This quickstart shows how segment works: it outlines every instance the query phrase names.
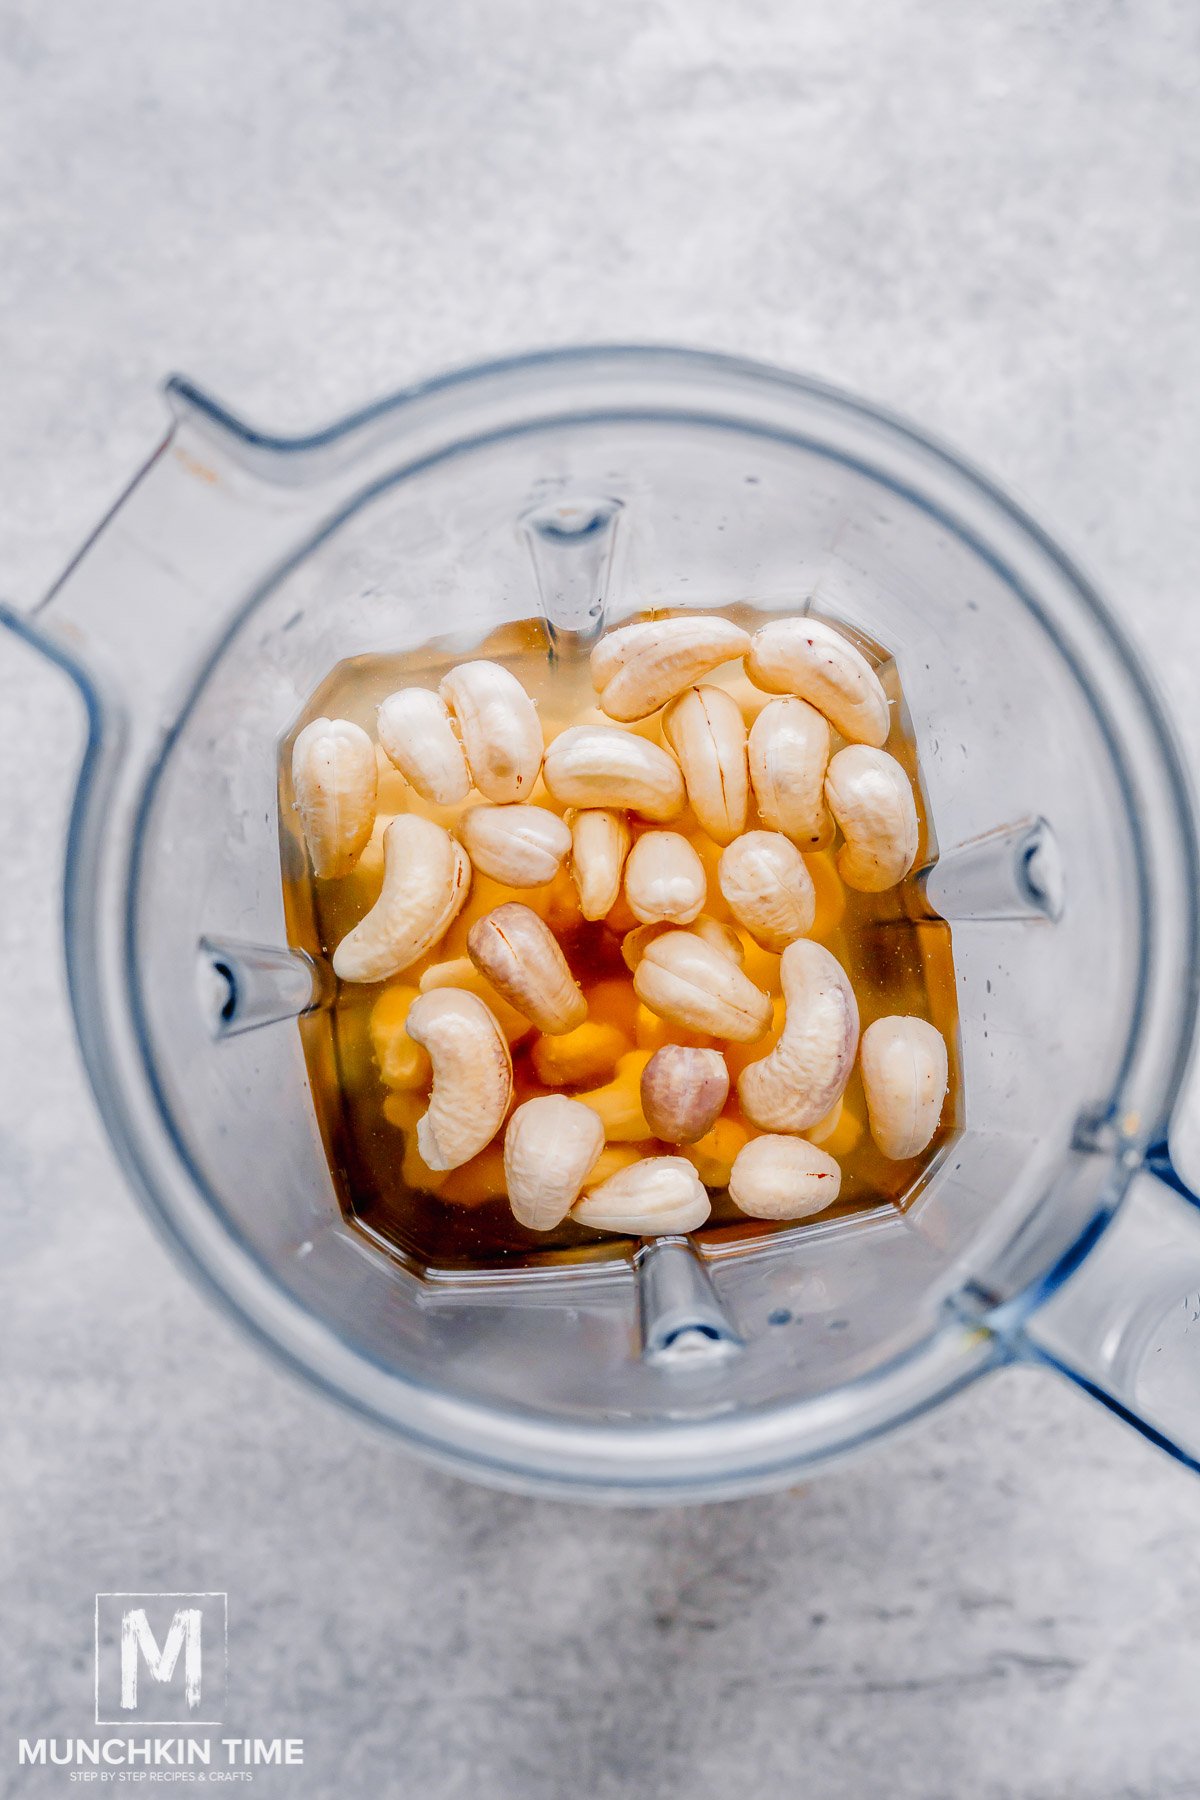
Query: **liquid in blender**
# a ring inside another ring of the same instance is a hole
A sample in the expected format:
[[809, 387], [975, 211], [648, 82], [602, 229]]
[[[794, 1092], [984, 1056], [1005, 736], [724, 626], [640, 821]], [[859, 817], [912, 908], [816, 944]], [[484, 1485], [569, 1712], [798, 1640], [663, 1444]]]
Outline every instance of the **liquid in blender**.
[[[711, 1194], [712, 1216], [696, 1235], [714, 1245], [748, 1242], [797, 1224], [751, 1219], [740, 1212], [726, 1193], [732, 1156], [756, 1131], [739, 1108], [735, 1084], [741, 1068], [765, 1055], [771, 1043], [727, 1044], [678, 1029], [640, 1004], [621, 950], [622, 936], [638, 924], [622, 894], [605, 921], [585, 921], [568, 866], [543, 888], [512, 890], [476, 871], [468, 901], [436, 948], [386, 983], [338, 983], [332, 1005], [299, 1021], [315, 1112], [339, 1200], [348, 1218], [376, 1243], [431, 1269], [495, 1268], [628, 1254], [629, 1242], [565, 1221], [550, 1232], [529, 1232], [512, 1217], [505, 1191], [502, 1134], [468, 1163], [449, 1172], [430, 1170], [419, 1155], [415, 1127], [427, 1104], [428, 1078], [402, 1022], [423, 974], [436, 967], [453, 981], [469, 975], [467, 936], [473, 923], [505, 900], [528, 905], [550, 925], [587, 1000], [589, 1030], [574, 1040], [542, 1037], [504, 1005], [495, 1008], [512, 1048], [514, 1105], [546, 1092], [586, 1098], [600, 1089], [608, 1139], [599, 1178], [645, 1157], [686, 1154]], [[542, 619], [508, 625], [468, 652], [432, 645], [413, 653], [360, 656], [338, 664], [316, 690], [280, 751], [279, 808], [286, 926], [290, 943], [323, 962], [377, 899], [383, 876], [382, 832], [398, 813], [415, 811], [451, 830], [462, 809], [424, 802], [378, 749], [377, 817], [370, 841], [353, 871], [336, 879], [314, 879], [294, 804], [290, 758], [298, 730], [319, 716], [350, 720], [375, 737], [375, 712], [383, 698], [403, 687], [431, 688], [463, 660], [488, 659], [509, 668], [536, 702], [547, 742], [573, 724], [613, 723], [598, 710], [585, 648], [553, 639]], [[810, 936], [838, 958], [854, 987], [863, 1028], [888, 1015], [928, 1019], [948, 1045], [949, 1086], [938, 1129], [919, 1156], [900, 1162], [883, 1156], [872, 1140], [859, 1064], [824, 1129], [821, 1146], [841, 1165], [839, 1197], [814, 1223], [910, 1202], [956, 1133], [961, 1104], [951, 927], [930, 912], [915, 874], [882, 893], [860, 892], [842, 883], [832, 848], [804, 856], [818, 899]], [[660, 1143], [639, 1128], [638, 1080], [648, 1053], [681, 1041], [723, 1050], [731, 1078], [730, 1100], [711, 1132], [691, 1147]], [[879, 646], [867, 646], [891, 703], [892, 728], [886, 747], [912, 781], [920, 827], [916, 871], [933, 860], [935, 849], [923, 802], [914, 736], [893, 662]], [[706, 915], [734, 924], [716, 881], [720, 849], [688, 815], [669, 827], [689, 834], [707, 873]], [[743, 932], [746, 975], [772, 997], [776, 1026], [782, 1021], [778, 959]], [[775, 696], [753, 686], [738, 663], [704, 677], [733, 694], [748, 724]], [[661, 713], [626, 728], [661, 744]], [[763, 620], [744, 608], [725, 614], [752, 630]], [[532, 800], [559, 811], [540, 779]]]

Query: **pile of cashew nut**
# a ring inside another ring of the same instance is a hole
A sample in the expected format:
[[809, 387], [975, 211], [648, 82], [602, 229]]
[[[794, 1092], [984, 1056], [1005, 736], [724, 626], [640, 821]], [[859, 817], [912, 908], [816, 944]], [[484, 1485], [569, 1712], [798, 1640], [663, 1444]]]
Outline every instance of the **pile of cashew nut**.
[[[505, 1198], [522, 1227], [546, 1233], [569, 1218], [592, 1231], [639, 1235], [694, 1230], [709, 1218], [714, 1188], [752, 1219], [795, 1220], [826, 1209], [839, 1195], [843, 1092], [858, 1059], [872, 1140], [885, 1158], [911, 1160], [928, 1147], [940, 1123], [949, 1078], [946, 1041], [923, 1017], [879, 1017], [863, 1033], [850, 975], [819, 941], [842, 887], [877, 893], [903, 881], [918, 855], [918, 815], [908, 773], [884, 748], [891, 726], [890, 703], [872, 663], [844, 633], [810, 617], [779, 618], [752, 634], [716, 614], [652, 618], [608, 632], [590, 655], [597, 712], [545, 739], [537, 708], [516, 675], [495, 661], [465, 661], [432, 689], [402, 688], [378, 706], [377, 742], [350, 720], [315, 718], [294, 740], [293, 793], [316, 880], [343, 883], [370, 850], [383, 867], [376, 897], [332, 951], [340, 983], [388, 984], [375, 1001], [370, 1030], [390, 1120], [405, 1130], [404, 1178], [412, 1186], [450, 1197]], [[628, 975], [592, 983], [563, 953], [585, 921], [614, 934]], [[404, 777], [407, 809], [376, 825], [379, 770]], [[745, 710], [731, 688], [705, 679], [738, 663], [758, 703]], [[487, 1172], [473, 1190], [452, 1179], [468, 1169]], [[527, 1051], [514, 1080], [513, 1047]]]

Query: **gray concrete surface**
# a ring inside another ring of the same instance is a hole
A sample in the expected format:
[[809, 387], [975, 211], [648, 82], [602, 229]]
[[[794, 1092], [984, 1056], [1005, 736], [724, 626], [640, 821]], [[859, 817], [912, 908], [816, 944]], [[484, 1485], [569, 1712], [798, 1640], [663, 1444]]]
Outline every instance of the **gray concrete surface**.
[[[323, 420], [418, 373], [536, 342], [653, 337], [745, 350], [844, 382], [924, 419], [1023, 492], [1100, 573], [1171, 697], [1192, 762], [1199, 765], [1200, 348], [1195, 305], [1200, 264], [1200, 16], [1191, 0], [1017, 0], [991, 8], [937, 0], [681, 0], [396, 4], [5, 0], [0, 18], [0, 591], [32, 604], [157, 436], [159, 377], [181, 366], [253, 416], [281, 427]], [[233, 1724], [255, 1734], [304, 1733], [306, 1767], [259, 1780], [257, 1791], [308, 1796], [718, 1797], [746, 1795], [951, 1800], [1156, 1800], [1200, 1795], [1200, 1485], [1075, 1394], [1033, 1374], [994, 1379], [862, 1464], [794, 1493], [703, 1510], [610, 1514], [496, 1496], [429, 1472], [283, 1375], [202, 1300], [152, 1237], [116, 1170], [83, 1083], [62, 993], [55, 891], [79, 725], [60, 681], [8, 644], [0, 647], [0, 1017], [0, 1793], [59, 1793], [66, 1774], [17, 1775], [17, 1735], [86, 1733], [91, 1715], [91, 1604], [96, 1589], [229, 1589]]]

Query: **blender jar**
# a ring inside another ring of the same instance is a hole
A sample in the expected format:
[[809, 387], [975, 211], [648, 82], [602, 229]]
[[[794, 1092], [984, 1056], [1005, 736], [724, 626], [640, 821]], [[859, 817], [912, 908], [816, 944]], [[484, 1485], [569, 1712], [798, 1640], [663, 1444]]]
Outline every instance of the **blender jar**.
[[[262, 1339], [327, 1389], [458, 1471], [517, 1488], [635, 1500], [723, 1497], [778, 1484], [897, 1425], [1001, 1362], [1024, 1357], [1060, 1368], [1189, 1462], [1200, 1449], [1187, 1294], [1200, 1285], [1200, 1221], [1166, 1146], [1195, 1016], [1197, 845], [1186, 783], [1157, 699], [1099, 596], [1044, 532], [992, 484], [901, 422], [815, 383], [735, 359], [664, 350], [563, 351], [479, 368], [407, 391], [319, 434], [279, 440], [248, 428], [182, 380], [170, 383], [171, 429], [119, 504], [36, 612], [1, 616], [75, 679], [89, 731], [67, 845], [65, 916], [69, 983], [87, 1068], [109, 1133], [134, 1187], [189, 1263]], [[712, 1246], [665, 1238], [601, 1259], [464, 1271], [425, 1267], [368, 1241], [339, 1208], [314, 1116], [297, 1022], [329, 1004], [330, 971], [285, 943], [276, 806], [277, 751], [311, 692], [340, 660], [437, 643], [464, 655], [504, 623], [542, 613], [563, 654], [645, 605], [721, 608], [738, 603], [766, 617], [808, 606], [895, 650], [939, 850], [913, 891], [953, 925], [964, 1113], [957, 1136], [907, 1205]]]

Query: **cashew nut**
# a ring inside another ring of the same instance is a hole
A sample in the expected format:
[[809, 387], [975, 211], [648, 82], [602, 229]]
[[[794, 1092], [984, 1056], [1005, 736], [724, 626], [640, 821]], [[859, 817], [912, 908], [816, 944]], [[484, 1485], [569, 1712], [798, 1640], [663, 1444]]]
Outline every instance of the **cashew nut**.
[[745, 967], [746, 951], [741, 937], [732, 926], [702, 913], [692, 922], [690, 929], [723, 954], [739, 968]]
[[385, 867], [382, 889], [374, 906], [339, 943], [331, 960], [338, 979], [348, 982], [376, 982], [400, 973], [436, 946], [465, 902], [470, 888], [471, 866], [463, 850], [443, 828], [418, 814], [401, 814], [388, 826], [383, 839]]
[[629, 809], [659, 823], [679, 816], [685, 805], [684, 782], [677, 763], [667, 751], [632, 732], [613, 726], [587, 725], [573, 727], [559, 734], [546, 749], [544, 776], [553, 798], [562, 805], [590, 809]]
[[800, 1219], [822, 1211], [838, 1198], [842, 1172], [833, 1157], [803, 1138], [768, 1134], [748, 1141], [734, 1159], [728, 1185], [730, 1197], [742, 1212], [753, 1218], [772, 1220]]
[[370, 839], [375, 819], [377, 788], [375, 748], [366, 732], [349, 720], [317, 718], [302, 729], [294, 742], [292, 761], [293, 792], [316, 878], [333, 879], [350, 873]]
[[939, 1125], [948, 1085], [948, 1055], [944, 1037], [931, 1023], [914, 1016], [890, 1016], [876, 1020], [864, 1031], [861, 1048], [861, 1067], [871, 1135], [884, 1157], [902, 1162], [917, 1155], [927, 1147]]
[[821, 945], [801, 938], [784, 949], [781, 964], [781, 980], [785, 1006], [784, 1029], [773, 1051], [742, 1071], [736, 1087], [745, 1116], [762, 1131], [800, 1133], [824, 1118], [843, 1091], [852, 1071], [859, 1035], [858, 1007], [849, 981], [839, 961]]
[[755, 684], [771, 692], [797, 695], [817, 708], [846, 740], [880, 747], [887, 739], [890, 723], [888, 699], [878, 676], [864, 655], [837, 630], [817, 619], [801, 617], [776, 620], [762, 627], [753, 637], [746, 661], [746, 670]]
[[[691, 930], [724, 954], [740, 968], [745, 963], [745, 951], [741, 938], [733, 928], [705, 914], [699, 914], [690, 924]], [[668, 923], [651, 923], [640, 925], [623, 936], [621, 946], [622, 957], [631, 973], [635, 971], [650, 942], [674, 928]]]
[[729, 1097], [729, 1075], [720, 1051], [668, 1045], [655, 1052], [641, 1074], [641, 1108], [655, 1137], [674, 1144], [692, 1144], [706, 1134], [712, 1127]]
[[571, 871], [578, 892], [583, 918], [593, 921], [604, 918], [614, 905], [620, 891], [622, 874], [631, 839], [629, 827], [623, 812], [607, 808], [585, 808], [570, 812], [567, 821], [571, 835]]
[[440, 682], [438, 692], [456, 721], [473, 781], [486, 798], [499, 804], [529, 800], [542, 765], [543, 735], [535, 705], [520, 682], [506, 667], [481, 659], [456, 666]]
[[719, 883], [722, 894], [738, 922], [767, 950], [780, 953], [787, 945], [808, 932], [814, 921], [816, 901], [813, 882], [800, 852], [788, 838], [776, 831], [749, 831], [738, 838], [722, 852], [719, 867]]
[[476, 869], [512, 888], [538, 887], [554, 880], [571, 846], [571, 831], [557, 814], [537, 805], [477, 805], [465, 809], [454, 828]]
[[674, 927], [665, 923], [639, 925], [623, 934], [621, 940], [621, 951], [624, 962], [631, 973], [635, 971], [650, 943]]
[[768, 996], [755, 987], [728, 956], [701, 937], [687, 930], [672, 930], [649, 942], [634, 973], [634, 986], [639, 998], [657, 1014], [692, 1030], [742, 1042], [752, 1042], [763, 1035], [771, 1022], [771, 1003]]
[[532, 1021], [540, 1031], [554, 1035], [564, 1034], [582, 1023], [587, 1015], [587, 1003], [552, 932], [532, 909], [517, 901], [501, 904], [472, 926], [467, 942], [468, 955], [477, 968], [512, 1006]]
[[650, 1236], [668, 1233], [686, 1233], [698, 1228], [708, 1219], [712, 1205], [693, 1165], [683, 1157], [666, 1156], [645, 1159], [621, 1171], [589, 1191], [570, 1208], [573, 1221], [590, 1229], [634, 1236]]
[[467, 1162], [490, 1142], [503, 1122], [512, 1093], [512, 1064], [505, 1037], [487, 1006], [473, 994], [450, 988], [422, 994], [413, 1002], [407, 1017], [407, 1034], [428, 1052], [434, 1072], [428, 1109], [416, 1126], [420, 1155], [432, 1170], [451, 1170]]
[[603, 1126], [595, 1113], [577, 1101], [558, 1094], [532, 1098], [516, 1108], [509, 1122], [504, 1139], [504, 1165], [509, 1205], [518, 1222], [532, 1231], [548, 1231], [562, 1223], [605, 1147]]
[[464, 800], [471, 789], [471, 778], [462, 745], [454, 730], [446, 703], [437, 693], [421, 688], [406, 688], [389, 695], [377, 710], [377, 729], [380, 744], [389, 760], [424, 800], [441, 805], [454, 805]]
[[831, 730], [826, 718], [806, 701], [791, 695], [768, 702], [753, 724], [748, 739], [750, 777], [762, 824], [791, 838], [802, 850], [812, 852], [831, 843], [834, 829], [824, 800], [824, 782], [831, 751]]
[[661, 729], [681, 765], [689, 802], [703, 830], [719, 844], [727, 844], [745, 829], [748, 804], [747, 739], [745, 722], [736, 700], [725, 690], [712, 686], [697, 686], [686, 691], [670, 704], [664, 716]]
[[721, 664], [742, 656], [750, 646], [749, 633], [716, 614], [638, 622], [609, 633], [591, 652], [591, 678], [602, 708], [612, 718], [627, 722], [646, 717]]
[[534, 1029], [530, 1021], [507, 1002], [494, 987], [476, 968], [467, 956], [441, 961], [426, 968], [419, 977], [418, 989], [421, 994], [447, 988], [457, 988], [472, 993], [484, 1003], [496, 1019], [511, 1046], [529, 1037]]
[[697, 917], [705, 902], [707, 886], [704, 868], [692, 844], [680, 833], [657, 830], [646, 832], [635, 841], [625, 864], [624, 889], [631, 911], [644, 925], [662, 922], [685, 924]]
[[918, 825], [912, 786], [902, 766], [886, 752], [861, 745], [848, 745], [832, 757], [824, 788], [830, 807], [846, 839], [837, 856], [837, 868], [846, 885], [862, 892], [881, 892], [898, 883], [914, 864], [918, 846]]

